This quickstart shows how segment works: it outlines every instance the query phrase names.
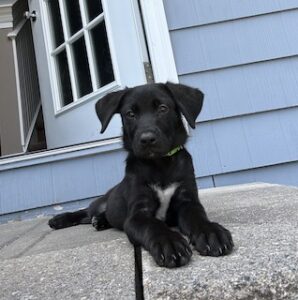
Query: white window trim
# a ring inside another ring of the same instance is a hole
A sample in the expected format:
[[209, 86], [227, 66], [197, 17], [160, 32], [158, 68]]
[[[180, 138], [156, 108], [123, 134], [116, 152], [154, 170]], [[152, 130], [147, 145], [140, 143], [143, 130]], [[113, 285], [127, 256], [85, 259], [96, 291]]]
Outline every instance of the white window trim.
[[[93, 91], [99, 89], [99, 77], [95, 67], [95, 58], [92, 51], [91, 40], [90, 34], [85, 30], [84, 31], [84, 38], [86, 42], [86, 49], [88, 60], [88, 61], [92, 63], [89, 64], [90, 70], [90, 74]], [[79, 0], [79, 5], [80, 3], [81, 10], [84, 10], [84, 14], [82, 15], [82, 19], [83, 27], [86, 27], [88, 23], [86, 16], [87, 14], [85, 2], [83, 0]], [[103, 13], [98, 16], [99, 20], [104, 19], [104, 13]]]
[[[76, 80], [73, 68], [74, 67], [73, 63], [69, 65], [70, 79], [72, 82], [72, 90], [75, 101], [72, 103], [65, 106], [61, 106], [61, 97], [60, 92], [61, 90], [56, 75], [58, 71], [54, 58], [51, 52], [53, 48], [51, 34], [51, 30], [49, 22], [42, 22], [42, 26], [45, 43], [47, 62], [49, 69], [50, 84], [52, 92], [54, 107], [54, 112], [55, 116], [63, 114], [83, 104], [93, 100], [95, 98], [99, 98], [110, 92], [114, 91], [121, 88], [120, 74], [118, 69], [118, 65], [113, 37], [111, 33], [111, 29], [108, 6], [106, 3], [109, 0], [102, 0], [102, 4], [104, 12], [103, 13], [109, 44], [114, 76], [114, 81], [83, 97], [78, 97], [73, 88]], [[41, 18], [44, 20], [49, 20], [48, 10], [46, 6], [48, 0], [41, 0]], [[69, 47], [66, 46], [66, 51], [70, 51]], [[62, 5], [60, 9], [64, 10], [64, 5]], [[66, 33], [64, 29], [64, 38], [66, 38]], [[92, 87], [95, 84], [92, 78]], [[65, 23], [62, 27], [66, 28]], [[62, 17], [62, 23], [64, 21]], [[59, 1], [59, 3], [64, 1]]]

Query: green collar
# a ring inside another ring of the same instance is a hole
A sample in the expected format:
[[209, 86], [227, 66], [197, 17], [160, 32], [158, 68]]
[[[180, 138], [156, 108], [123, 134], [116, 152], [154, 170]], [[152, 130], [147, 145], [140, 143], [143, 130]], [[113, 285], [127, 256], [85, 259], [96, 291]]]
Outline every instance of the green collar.
[[165, 157], [170, 157], [174, 155], [181, 150], [185, 148], [181, 145], [179, 146], [178, 146], [173, 149], [166, 154]]

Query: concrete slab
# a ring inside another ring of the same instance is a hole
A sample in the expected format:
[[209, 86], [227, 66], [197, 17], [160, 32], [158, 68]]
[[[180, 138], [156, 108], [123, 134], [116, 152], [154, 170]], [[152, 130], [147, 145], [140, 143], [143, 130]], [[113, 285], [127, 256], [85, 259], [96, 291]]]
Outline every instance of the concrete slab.
[[[195, 254], [187, 267], [169, 270], [157, 267], [148, 254], [143, 251], [143, 267], [144, 291], [146, 299], [275, 299], [298, 299], [298, 228], [297, 223], [298, 201], [298, 189], [269, 184], [252, 184], [233, 187], [218, 188], [200, 191], [200, 195], [211, 219], [227, 226], [233, 234], [236, 248], [232, 255], [220, 258], [208, 258]], [[0, 225], [0, 299], [134, 299], [134, 252], [125, 235], [113, 229], [97, 233], [89, 224], [54, 231], [47, 226], [48, 218], [41, 218], [32, 221], [16, 222]]]
[[10, 300], [21, 299], [41, 299], [46, 300], [61, 299], [65, 300], [72, 299], [135, 299], [134, 286], [134, 262], [133, 249], [127, 240], [114, 240], [108, 242], [94, 243], [76, 248], [49, 252], [26, 256], [15, 259], [9, 259], [0, 261], [0, 299]]
[[21, 257], [21, 256], [42, 253], [50, 251], [80, 247], [81, 246], [97, 242], [104, 242], [119, 239], [126, 239], [126, 236], [122, 232], [112, 229], [100, 232], [96, 231], [91, 225], [86, 225], [76, 226], [60, 230], [52, 230], [47, 224], [49, 218], [41, 218], [36, 220], [7, 223], [9, 224], [0, 225], [0, 259], [5, 259]]
[[204, 190], [200, 192], [201, 199], [208, 211], [211, 219], [221, 223], [229, 228], [233, 234], [236, 250], [229, 256], [218, 258], [202, 257], [195, 253], [189, 265], [182, 268], [168, 270], [163, 268], [157, 267], [147, 252], [143, 250], [143, 278], [145, 299], [219, 299], [224, 300], [229, 299], [233, 300], [238, 299], [298, 299], [298, 228], [297, 224], [298, 206], [298, 189], [294, 188], [275, 185], [254, 184], [241, 186]]
[[39, 219], [36, 219], [27, 221], [19, 222], [10, 222], [6, 224], [0, 225], [0, 251], [3, 247], [7, 246], [12, 243], [19, 238], [25, 233], [35, 228], [35, 227], [40, 225], [40, 224], [44, 221]]
[[201, 190], [199, 193], [201, 199], [211, 219], [217, 220], [219, 222], [241, 224], [253, 224], [251, 223], [262, 224], [273, 222], [276, 224], [281, 223], [296, 224], [297, 216], [294, 212], [298, 212], [297, 206], [298, 188], [278, 185], [259, 183], [261, 184], [249, 184]]
[[[26, 253], [27, 250], [37, 243], [43, 240], [44, 237], [52, 231], [47, 225], [47, 220], [42, 219], [33, 226], [29, 228], [25, 231], [22, 231], [22, 234], [18, 236], [14, 239], [5, 244], [0, 251], [0, 259], [15, 258], [19, 257]], [[15, 236], [15, 233], [20, 230], [16, 225], [13, 231], [12, 229], [12, 235]], [[23, 222], [17, 222], [21, 228]], [[6, 225], [1, 225], [0, 230], [1, 232], [1, 227]]]
[[46, 235], [42, 241], [35, 244], [24, 254], [29, 255], [47, 252], [50, 251], [57, 251], [63, 249], [67, 249], [79, 247], [90, 244], [95, 243], [101, 243], [110, 241], [121, 240], [125, 240], [127, 239], [125, 234], [115, 229], [111, 229], [102, 231], [96, 231], [92, 226], [87, 224], [88, 225], [81, 225], [67, 228], [60, 230], [54, 230], [50, 229], [50, 233]]
[[14, 222], [0, 226], [0, 299], [124, 299], [135, 299], [134, 282], [134, 251], [125, 234], [114, 229], [98, 232], [90, 225], [76, 226], [60, 230], [53, 230], [47, 226], [48, 218], [41, 218], [32, 221]]

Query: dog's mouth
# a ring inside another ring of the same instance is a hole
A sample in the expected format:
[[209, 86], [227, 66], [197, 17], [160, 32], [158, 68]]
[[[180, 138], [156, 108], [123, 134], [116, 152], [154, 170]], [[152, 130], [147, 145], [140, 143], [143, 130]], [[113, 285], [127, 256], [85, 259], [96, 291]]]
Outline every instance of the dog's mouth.
[[136, 151], [135, 154], [137, 157], [148, 159], [154, 159], [162, 156], [161, 154], [155, 151], [151, 150], [147, 150], [143, 151]]
[[146, 155], [147, 157], [152, 159], [160, 156], [160, 154], [152, 151], [148, 151]]
[[146, 159], [154, 159], [164, 157], [167, 152], [168, 151], [158, 148], [144, 148], [140, 149], [135, 149], [134, 154], [138, 157]]

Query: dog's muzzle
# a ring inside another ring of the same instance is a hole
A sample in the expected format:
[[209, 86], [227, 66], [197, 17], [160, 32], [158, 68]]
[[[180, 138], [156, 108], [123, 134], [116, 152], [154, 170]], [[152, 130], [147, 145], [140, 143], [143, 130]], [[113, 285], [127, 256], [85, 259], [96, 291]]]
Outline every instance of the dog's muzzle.
[[157, 137], [155, 133], [151, 132], [144, 132], [140, 135], [139, 139], [139, 143], [140, 143], [142, 147], [151, 147], [155, 145], [156, 145], [157, 141]]
[[136, 156], [147, 158], [154, 158], [161, 155], [161, 153], [162, 149], [159, 135], [155, 132], [151, 130], [150, 131], [148, 130], [149, 131], [144, 131], [138, 134], [136, 140], [134, 141], [136, 141], [134, 149]]

